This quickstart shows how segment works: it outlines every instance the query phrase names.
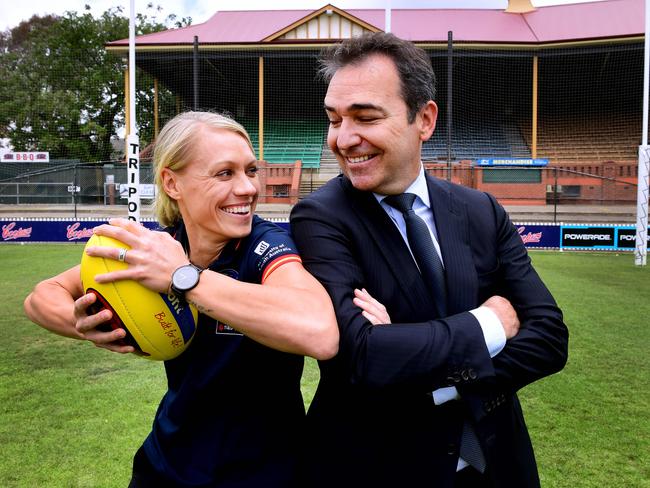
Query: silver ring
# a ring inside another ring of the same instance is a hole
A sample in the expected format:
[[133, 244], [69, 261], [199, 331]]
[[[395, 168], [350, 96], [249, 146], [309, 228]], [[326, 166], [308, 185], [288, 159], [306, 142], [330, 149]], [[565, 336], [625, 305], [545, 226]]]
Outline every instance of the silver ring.
[[118, 261], [123, 262], [125, 262], [126, 255], [127, 253], [127, 249], [123, 248], [119, 248], [118, 257], [117, 256]]

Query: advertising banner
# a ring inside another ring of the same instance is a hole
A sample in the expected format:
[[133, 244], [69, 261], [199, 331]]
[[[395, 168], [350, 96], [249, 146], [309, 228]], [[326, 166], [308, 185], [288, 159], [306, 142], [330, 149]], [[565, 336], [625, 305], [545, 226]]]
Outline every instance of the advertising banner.
[[[1, 238], [1, 242], [86, 242], [92, 235], [94, 227], [106, 223], [106, 220], [57, 220], [53, 221], [39, 220], [0, 220]], [[154, 221], [143, 221], [142, 224], [146, 227], [152, 229], [159, 229], [158, 223]]]
[[548, 164], [548, 159], [541, 159], [519, 158], [502, 158], [498, 159], [492, 158], [490, 159], [478, 159], [475, 163], [479, 166], [536, 166], [534, 167], [547, 166]]
[[615, 227], [611, 226], [600, 226], [596, 227], [584, 226], [562, 226], [561, 246], [564, 248], [610, 248], [615, 247]]
[[544, 224], [515, 224], [516, 228], [526, 247], [531, 248], [559, 248], [560, 225]]
[[[617, 235], [616, 244], [617, 248], [627, 250], [634, 250], [636, 245], [636, 229], [633, 225], [628, 227], [619, 227], [617, 230]], [[650, 234], [648, 237], [648, 242], [650, 245]]]
[[[572, 224], [568, 225], [537, 223], [515, 223], [516, 230], [527, 248], [536, 249], [558, 249], [628, 251], [635, 251], [636, 230], [634, 226], [626, 225], [608, 225], [596, 226]], [[92, 234], [93, 228], [106, 222], [105, 220], [63, 219], [54, 220], [40, 219], [29, 220], [13, 219], [0, 219], [0, 242], [86, 242]], [[150, 229], [160, 229], [159, 224], [152, 219], [142, 220], [143, 225]], [[285, 230], [289, 230], [289, 223], [285, 221], [274, 222]]]
[[632, 226], [618, 226], [614, 225], [592, 226], [566, 225], [562, 227], [561, 244], [561, 248], [566, 249], [592, 249], [597, 250], [630, 251], [634, 251], [636, 240], [636, 229]]

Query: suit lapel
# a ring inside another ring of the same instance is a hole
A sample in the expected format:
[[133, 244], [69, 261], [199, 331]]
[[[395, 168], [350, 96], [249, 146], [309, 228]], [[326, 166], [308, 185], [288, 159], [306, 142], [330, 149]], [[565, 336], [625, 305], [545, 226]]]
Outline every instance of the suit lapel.
[[427, 185], [445, 269], [445, 274], [447, 289], [447, 306], [449, 315], [475, 308], [478, 289], [478, 282], [469, 240], [469, 223], [466, 207], [449, 190], [449, 186], [427, 175]]
[[430, 297], [411, 254], [398, 229], [376, 199], [372, 193], [356, 190], [348, 179], [343, 177], [341, 182], [350, 198], [350, 207], [357, 215], [359, 220], [366, 229], [371, 239], [375, 241], [383, 256], [386, 264], [395, 279], [403, 291], [404, 296], [413, 310], [422, 310], [423, 303], [428, 304], [426, 308], [431, 308]]

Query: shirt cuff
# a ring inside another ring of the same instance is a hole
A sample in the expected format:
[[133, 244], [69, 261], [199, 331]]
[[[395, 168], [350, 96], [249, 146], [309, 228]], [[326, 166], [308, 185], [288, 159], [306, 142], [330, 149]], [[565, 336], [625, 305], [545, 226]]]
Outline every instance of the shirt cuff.
[[485, 342], [491, 358], [495, 356], [505, 347], [506, 341], [505, 331], [497, 315], [490, 309], [484, 306], [479, 307], [470, 311], [478, 321], [483, 333]]
[[449, 401], [461, 398], [456, 388], [456, 387], [445, 387], [437, 389], [432, 392], [433, 399], [435, 405], [440, 405]]

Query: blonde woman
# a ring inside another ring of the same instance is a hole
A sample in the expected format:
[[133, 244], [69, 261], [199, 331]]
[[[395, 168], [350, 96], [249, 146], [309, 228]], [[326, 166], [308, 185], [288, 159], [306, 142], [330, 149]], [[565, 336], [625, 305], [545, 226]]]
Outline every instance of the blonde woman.
[[[176, 116], [161, 131], [154, 150], [157, 192], [156, 213], [166, 232], [154, 232], [128, 220], [116, 219], [94, 229], [97, 234], [115, 238], [131, 246], [125, 257], [129, 269], [103, 275], [98, 281], [135, 280], [157, 292], [169, 291], [176, 270], [195, 270], [193, 282], [179, 284], [174, 290], [200, 310], [199, 326], [193, 342], [182, 355], [165, 363], [169, 387], [157, 411], [151, 432], [134, 458], [132, 487], [156, 486], [285, 487], [296, 484], [296, 455], [304, 411], [299, 385], [304, 354], [323, 360], [335, 356], [338, 345], [338, 331], [331, 301], [321, 285], [304, 269], [287, 232], [253, 214], [260, 190], [257, 161], [248, 135], [241, 125], [222, 115], [204, 112], [189, 112]], [[100, 347], [125, 354], [134, 350], [122, 342], [124, 330], [104, 332], [97, 328], [111, 317], [107, 309], [90, 316], [85, 311], [94, 301], [94, 295], [83, 293], [78, 266], [38, 284], [25, 301], [25, 311], [32, 321], [58, 334], [91, 341]], [[86, 251], [90, 254], [118, 260], [118, 249], [94, 246]]]

